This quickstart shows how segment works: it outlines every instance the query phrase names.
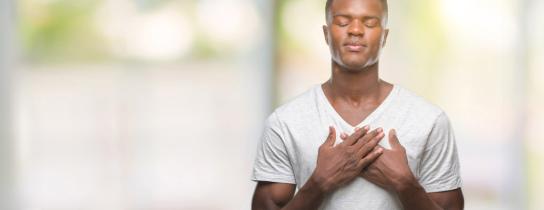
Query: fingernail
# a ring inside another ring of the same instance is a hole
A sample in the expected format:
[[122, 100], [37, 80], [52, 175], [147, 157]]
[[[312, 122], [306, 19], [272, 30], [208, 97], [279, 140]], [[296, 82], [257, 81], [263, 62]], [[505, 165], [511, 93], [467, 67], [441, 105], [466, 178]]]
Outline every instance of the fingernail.
[[354, 131], [358, 131], [360, 128], [359, 127], [355, 127]]
[[369, 125], [367, 125], [363, 127], [364, 129], [368, 131], [370, 129]]
[[381, 127], [376, 130], [380, 133], [383, 132], [383, 129]]

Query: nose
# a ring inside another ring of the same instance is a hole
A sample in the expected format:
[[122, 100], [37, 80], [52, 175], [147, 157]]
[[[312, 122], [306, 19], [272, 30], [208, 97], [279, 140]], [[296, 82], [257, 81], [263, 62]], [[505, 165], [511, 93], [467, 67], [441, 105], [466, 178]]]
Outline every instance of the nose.
[[348, 34], [354, 36], [363, 36], [364, 34], [364, 28], [362, 22], [358, 20], [354, 20], [350, 25], [348, 29]]

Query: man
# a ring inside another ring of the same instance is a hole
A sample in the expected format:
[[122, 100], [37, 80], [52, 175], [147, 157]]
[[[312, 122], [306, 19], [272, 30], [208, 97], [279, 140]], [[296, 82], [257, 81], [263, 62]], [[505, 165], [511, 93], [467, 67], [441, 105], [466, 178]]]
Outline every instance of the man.
[[[326, 6], [326, 24], [323, 28], [325, 39], [330, 49], [332, 60], [332, 74], [329, 80], [317, 86], [277, 109], [268, 118], [256, 159], [252, 179], [258, 182], [254, 193], [252, 209], [331, 209], [335, 210], [346, 209], [415, 209], [419, 210], [444, 209], [463, 209], [463, 198], [455, 140], [448, 118], [442, 110], [400, 86], [387, 83], [379, 78], [379, 55], [385, 44], [389, 31], [386, 27], [388, 10], [386, 0], [328, 0]], [[388, 140], [381, 141], [386, 135]]]

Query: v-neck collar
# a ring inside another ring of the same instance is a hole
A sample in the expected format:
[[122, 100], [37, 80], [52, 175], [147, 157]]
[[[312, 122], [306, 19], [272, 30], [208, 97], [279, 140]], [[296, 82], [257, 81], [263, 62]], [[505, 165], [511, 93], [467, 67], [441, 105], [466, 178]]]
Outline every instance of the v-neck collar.
[[361, 127], [367, 125], [371, 123], [378, 117], [379, 117], [399, 92], [399, 88], [398, 85], [393, 84], [393, 88], [386, 97], [375, 110], [374, 110], [361, 122], [355, 126], [353, 126], [343, 119], [339, 113], [335, 110], [331, 103], [326, 96], [321, 85], [322, 84], [318, 84], [316, 88], [321, 101], [325, 106], [326, 111], [330, 112], [334, 118], [344, 126], [352, 130], [357, 127]]

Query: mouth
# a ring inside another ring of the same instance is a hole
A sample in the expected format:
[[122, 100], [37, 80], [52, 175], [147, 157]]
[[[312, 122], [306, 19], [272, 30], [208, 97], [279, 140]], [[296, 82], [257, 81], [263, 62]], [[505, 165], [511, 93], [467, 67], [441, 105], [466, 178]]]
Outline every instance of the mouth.
[[360, 52], [364, 47], [365, 49], [366, 45], [359, 43], [347, 43], [343, 45], [345, 46], [343, 47], [346, 47], [348, 51], [353, 52]]

